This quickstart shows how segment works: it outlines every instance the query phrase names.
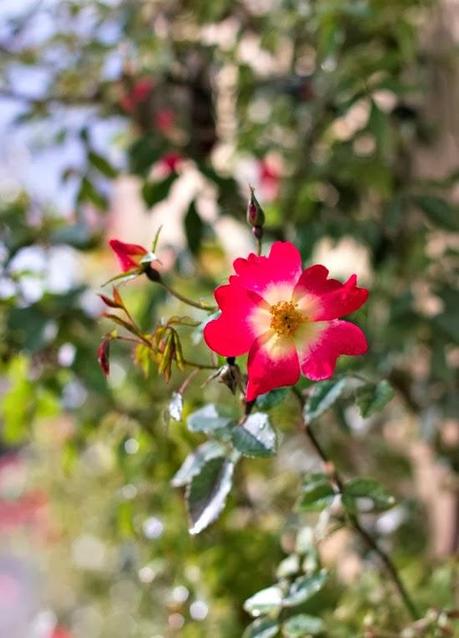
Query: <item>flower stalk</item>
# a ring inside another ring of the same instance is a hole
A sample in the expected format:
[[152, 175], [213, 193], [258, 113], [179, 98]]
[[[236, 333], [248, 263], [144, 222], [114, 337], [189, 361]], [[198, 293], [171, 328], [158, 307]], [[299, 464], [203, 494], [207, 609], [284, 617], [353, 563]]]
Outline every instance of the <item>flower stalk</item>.
[[217, 307], [200, 301], [195, 301], [170, 287], [163, 279], [158, 271], [148, 264], [144, 272], [148, 279], [154, 283], [158, 283], [160, 285], [170, 294], [187, 305], [206, 311], [211, 312], [217, 311]]
[[[365, 543], [370, 549], [376, 553], [391, 579], [408, 613], [413, 620], [417, 620], [422, 616], [411, 598], [402, 581], [395, 565], [389, 555], [385, 553], [368, 531], [362, 526], [358, 518], [355, 514], [348, 512], [347, 517], [350, 524], [356, 533]], [[310, 425], [303, 417], [304, 399], [300, 391], [293, 387], [292, 389], [300, 404], [302, 417], [302, 428], [315, 451], [323, 463], [325, 472], [329, 475], [340, 495], [344, 494], [344, 482], [334, 464], [323, 448]]]

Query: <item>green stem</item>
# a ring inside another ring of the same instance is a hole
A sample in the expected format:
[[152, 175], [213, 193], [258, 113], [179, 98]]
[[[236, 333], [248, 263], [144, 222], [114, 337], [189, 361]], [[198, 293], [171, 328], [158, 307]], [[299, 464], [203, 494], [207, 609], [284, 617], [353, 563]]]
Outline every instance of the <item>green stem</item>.
[[183, 364], [197, 369], [204, 370], [213, 370], [218, 369], [219, 366], [214, 365], [210, 364], [202, 364], [191, 361], [184, 359]]
[[217, 307], [203, 302], [193, 300], [174, 290], [167, 284], [162, 280], [158, 282], [159, 284], [173, 296], [181, 301], [186, 304], [199, 309], [211, 312], [217, 311]]
[[[399, 575], [396, 567], [389, 556], [382, 549], [371, 535], [361, 524], [356, 515], [348, 513], [348, 519], [355, 532], [360, 536], [367, 546], [377, 554], [385, 568], [397, 590], [408, 612], [413, 620], [418, 620], [421, 616], [418, 610], [407, 591]], [[330, 459], [317, 438], [311, 427], [302, 416], [302, 421], [303, 429], [310, 442], [323, 463], [326, 471], [330, 475], [340, 495], [344, 494], [344, 482], [331, 459]], [[304, 399], [300, 392], [294, 387], [293, 392], [300, 402], [301, 408], [301, 413], [303, 416]]]

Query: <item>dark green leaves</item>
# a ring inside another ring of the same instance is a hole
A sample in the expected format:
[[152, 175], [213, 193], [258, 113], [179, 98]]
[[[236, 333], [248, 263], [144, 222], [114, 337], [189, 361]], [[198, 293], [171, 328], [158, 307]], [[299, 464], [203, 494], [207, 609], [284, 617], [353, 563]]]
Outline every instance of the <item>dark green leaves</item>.
[[302, 576], [296, 579], [291, 585], [287, 594], [283, 600], [283, 607], [293, 607], [303, 603], [319, 591], [321, 590], [327, 579], [327, 573], [323, 570], [315, 574], [306, 576]]
[[307, 423], [309, 423], [317, 418], [334, 404], [337, 399], [344, 393], [347, 385], [347, 379], [344, 378], [336, 380], [319, 382], [320, 383], [315, 384], [306, 403], [304, 411], [304, 417]]
[[297, 614], [285, 620], [283, 609], [291, 613], [295, 607], [301, 605], [310, 599], [323, 588], [327, 580], [327, 573], [324, 569], [316, 572], [300, 576], [289, 582], [289, 576], [281, 578], [280, 582], [256, 593], [244, 603], [244, 609], [254, 617], [260, 617], [248, 627], [242, 638], [267, 638], [275, 636], [281, 628], [283, 636], [294, 638], [303, 638], [310, 635], [315, 635], [323, 631], [325, 627], [323, 621], [319, 618], [305, 614]]
[[249, 625], [244, 632], [242, 638], [274, 638], [278, 634], [279, 626], [277, 622], [268, 618], [261, 618], [257, 619], [250, 625]]
[[160, 181], [145, 182], [142, 188], [142, 196], [146, 205], [150, 208], [157, 204], [168, 196], [171, 187], [177, 176], [174, 172], [167, 177]]
[[449, 230], [458, 230], [459, 226], [458, 221], [458, 211], [451, 206], [445, 199], [436, 196], [426, 195], [420, 195], [415, 197], [415, 201], [419, 207], [423, 210], [428, 219], [436, 225]]
[[272, 455], [276, 452], [277, 446], [276, 434], [269, 421], [269, 417], [263, 413], [254, 413], [247, 418], [243, 425], [234, 427], [232, 431], [232, 440], [235, 448], [245, 456], [254, 457], [267, 457]]
[[[344, 506], [351, 512], [357, 512], [362, 509], [377, 511], [383, 511], [392, 507], [395, 503], [394, 497], [388, 493], [382, 485], [377, 481], [371, 478], [356, 478], [350, 480], [345, 484], [343, 496], [342, 497]], [[359, 503], [365, 503], [365, 500], [368, 504], [367, 508], [359, 507]]]
[[91, 150], [88, 154], [88, 162], [101, 173], [101, 174], [110, 179], [112, 179], [116, 177], [118, 173], [117, 171], [110, 163], [106, 158], [99, 154]]
[[[219, 438], [221, 442], [209, 441], [198, 447], [196, 451], [189, 455], [171, 482], [174, 487], [186, 486], [186, 498], [191, 523], [189, 530], [191, 534], [198, 534], [217, 518], [222, 510], [231, 487], [235, 464], [242, 454], [255, 457], [265, 457], [274, 454], [276, 447], [276, 435], [266, 414], [258, 413], [249, 416], [243, 425], [237, 426], [231, 418], [219, 414], [215, 405], [209, 404], [191, 414], [187, 420], [188, 429], [192, 432], [203, 433], [213, 437]], [[182, 397], [175, 393], [169, 406], [169, 415], [177, 420], [181, 419]]]
[[306, 476], [303, 487], [303, 490], [296, 508], [301, 511], [319, 511], [331, 504], [335, 496], [335, 491], [328, 476], [323, 473], [313, 473]]
[[321, 618], [316, 617], [305, 614], [299, 614], [288, 619], [282, 626], [282, 634], [287, 638], [303, 638], [306, 636], [320, 634], [324, 629], [324, 623]]
[[199, 474], [194, 475], [187, 487], [186, 497], [190, 521], [189, 530], [191, 534], [198, 534], [210, 524], [217, 519], [224, 506], [227, 496], [231, 490], [234, 464], [231, 460], [223, 457], [218, 457], [206, 461], [200, 470]]
[[391, 385], [385, 380], [383, 380], [376, 384], [370, 383], [358, 388], [356, 395], [356, 401], [361, 413], [364, 418], [368, 417], [377, 412], [382, 410], [385, 406], [394, 396], [394, 391]]
[[51, 235], [51, 241], [56, 244], [66, 244], [82, 250], [90, 248], [94, 245], [96, 238], [92, 232], [90, 227], [85, 223], [79, 223], [62, 226], [53, 231]]
[[187, 420], [188, 429], [193, 432], [203, 432], [209, 434], [226, 427], [231, 423], [231, 419], [227, 417], [219, 416], [215, 405], [209, 404], [198, 410], [190, 415]]
[[279, 586], [275, 585], [262, 590], [261, 590], [245, 601], [244, 606], [245, 611], [255, 617], [260, 616], [263, 614], [269, 614], [278, 613], [282, 607], [283, 594], [282, 590]]
[[196, 211], [195, 203], [192, 201], [185, 216], [184, 221], [185, 233], [187, 240], [189, 251], [195, 256], [199, 253], [205, 229], [203, 221]]
[[86, 176], [84, 176], [81, 181], [80, 186], [78, 193], [77, 198], [78, 203], [84, 203], [89, 202], [97, 208], [103, 210], [107, 208], [108, 203], [106, 197], [99, 191], [91, 180]]
[[257, 397], [256, 402], [256, 407], [262, 411], [269, 410], [279, 404], [284, 400], [288, 393], [288, 388], [280, 388], [264, 394]]
[[199, 473], [206, 463], [208, 461], [217, 457], [224, 457], [225, 451], [224, 447], [219, 443], [215, 441], [209, 441], [199, 446], [195, 451], [188, 455], [180, 468], [173, 478], [171, 484], [175, 487], [181, 487], [187, 485], [195, 475]]

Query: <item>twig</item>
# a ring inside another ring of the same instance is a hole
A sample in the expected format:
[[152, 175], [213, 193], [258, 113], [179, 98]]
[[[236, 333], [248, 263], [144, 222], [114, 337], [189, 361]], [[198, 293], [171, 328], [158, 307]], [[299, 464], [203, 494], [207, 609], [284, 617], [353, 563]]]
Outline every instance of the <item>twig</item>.
[[[391, 559], [378, 544], [368, 531], [363, 527], [355, 514], [348, 513], [348, 520], [355, 531], [364, 541], [368, 547], [374, 551], [378, 556], [392, 580], [404, 604], [412, 619], [416, 620], [420, 618], [420, 614], [405, 587], [398, 573], [397, 569]], [[295, 388], [292, 389], [301, 406], [301, 410], [303, 430], [310, 441], [314, 449], [324, 464], [326, 472], [331, 478], [340, 494], [344, 494], [344, 483], [334, 464], [328, 456], [316, 436], [311, 427], [303, 417], [304, 399], [300, 392]]]
[[213, 312], [217, 310], [217, 307], [206, 303], [205, 302], [195, 301], [191, 299], [171, 288], [162, 280], [159, 283], [165, 290], [178, 299], [184, 303], [202, 310]]

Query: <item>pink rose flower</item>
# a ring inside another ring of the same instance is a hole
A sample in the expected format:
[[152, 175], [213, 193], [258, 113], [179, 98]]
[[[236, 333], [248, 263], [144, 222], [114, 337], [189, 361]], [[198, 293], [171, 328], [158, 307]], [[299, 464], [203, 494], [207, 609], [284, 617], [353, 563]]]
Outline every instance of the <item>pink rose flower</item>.
[[368, 298], [368, 290], [356, 286], [356, 275], [352, 275], [344, 284], [328, 277], [328, 271], [323, 265], [314, 265], [303, 270], [301, 256], [297, 248], [291, 242], [274, 242], [268, 257], [250, 254], [247, 259], [239, 258], [234, 261], [235, 275], [230, 276], [229, 283], [216, 288], [215, 299], [222, 312], [218, 318], [209, 322], [204, 329], [204, 339], [210, 349], [225, 357], [248, 354], [248, 382], [246, 396], [248, 402], [255, 400], [257, 396], [279, 387], [297, 384], [301, 374], [314, 381], [328, 379], [333, 375], [338, 357], [342, 355], [361, 355], [367, 352], [367, 339], [358, 325], [340, 319], [361, 307]]

